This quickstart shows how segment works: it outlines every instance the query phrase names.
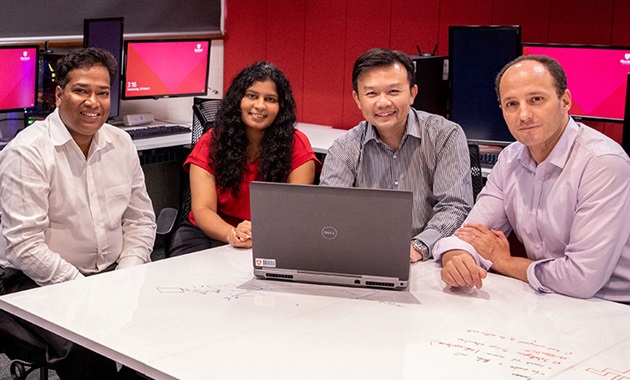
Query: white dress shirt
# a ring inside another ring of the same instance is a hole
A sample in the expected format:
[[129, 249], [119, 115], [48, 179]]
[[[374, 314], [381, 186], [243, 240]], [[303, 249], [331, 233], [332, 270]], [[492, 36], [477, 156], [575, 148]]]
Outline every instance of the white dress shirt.
[[[582, 298], [598, 297], [615, 301], [630, 302], [630, 160], [620, 146], [602, 134], [571, 119], [559, 141], [545, 161], [537, 165], [524, 145], [516, 142], [504, 149], [473, 209], [464, 223], [480, 223], [492, 229], [503, 231], [506, 235], [513, 229], [524, 245], [528, 258], [535, 261], [528, 267], [527, 278], [531, 287], [541, 292], [554, 292]], [[483, 268], [490, 269], [493, 263], [482, 258], [472, 246], [453, 236], [437, 242], [433, 254], [437, 261], [447, 250], [462, 249], [469, 252]]]
[[127, 133], [109, 124], [104, 124], [94, 136], [86, 159], [55, 110], [46, 120], [37, 122], [21, 131], [0, 154], [0, 208], [2, 212], [2, 232], [7, 241], [5, 257], [0, 257], [0, 265], [19, 269], [41, 286], [70, 280], [82, 275], [97, 273], [117, 262], [119, 268], [149, 261], [155, 237], [155, 219], [151, 201], [148, 196], [136, 149]]

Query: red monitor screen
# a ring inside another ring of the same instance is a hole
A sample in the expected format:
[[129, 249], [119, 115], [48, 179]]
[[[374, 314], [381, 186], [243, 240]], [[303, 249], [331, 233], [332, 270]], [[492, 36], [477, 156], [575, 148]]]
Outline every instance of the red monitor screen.
[[37, 97], [38, 57], [39, 47], [35, 45], [23, 46], [17, 46], [0, 46], [0, 111], [15, 111], [36, 107]]
[[567, 76], [568, 88], [572, 97], [571, 115], [584, 118], [620, 121], [624, 119], [626, 92], [628, 72], [630, 72], [630, 47], [583, 46], [577, 45], [523, 44], [523, 55], [530, 55], [534, 54], [549, 56], [557, 60], [563, 67]]
[[209, 50], [210, 44], [208, 40], [171, 40], [167, 41], [125, 41], [125, 59], [123, 99], [155, 98], [168, 97], [206, 95], [207, 87], [209, 63]]

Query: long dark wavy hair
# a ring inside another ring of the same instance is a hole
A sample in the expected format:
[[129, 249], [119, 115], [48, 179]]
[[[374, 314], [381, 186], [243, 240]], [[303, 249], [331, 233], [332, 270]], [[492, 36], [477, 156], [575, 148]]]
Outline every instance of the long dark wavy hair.
[[218, 111], [212, 135], [209, 158], [214, 171], [217, 185], [221, 191], [231, 191], [233, 196], [237, 196], [247, 165], [247, 151], [248, 141], [246, 135], [246, 126], [242, 120], [241, 101], [245, 94], [247, 89], [257, 82], [262, 82], [270, 79], [275, 83], [279, 105], [279, 111], [272, 124], [265, 129], [261, 142], [258, 172], [256, 176], [257, 180], [272, 182], [286, 182], [291, 169], [294, 133], [294, 128], [296, 121], [295, 103], [289, 81], [278, 67], [268, 62], [257, 62], [242, 70], [233, 80]]

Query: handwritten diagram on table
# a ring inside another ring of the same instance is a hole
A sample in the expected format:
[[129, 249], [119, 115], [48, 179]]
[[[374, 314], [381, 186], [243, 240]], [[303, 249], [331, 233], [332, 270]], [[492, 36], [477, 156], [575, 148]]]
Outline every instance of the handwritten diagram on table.
[[543, 344], [536, 341], [525, 340], [515, 336], [508, 336], [480, 330], [468, 329], [456, 338], [445, 340], [434, 340], [430, 342], [432, 348], [443, 351], [455, 357], [466, 358], [482, 365], [503, 367], [503, 371], [510, 373], [514, 378], [531, 379], [542, 379], [560, 368], [572, 359], [573, 352], [561, 347], [555, 347]]
[[402, 307], [403, 304], [418, 304], [419, 302], [411, 293], [403, 291], [348, 287], [340, 286], [330, 286], [320, 285], [315, 288], [310, 284], [253, 279], [246, 281], [234, 281], [227, 283], [223, 282], [211, 283], [207, 282], [181, 286], [157, 286], [156, 290], [161, 294], [174, 294], [189, 295], [194, 294], [216, 296], [228, 301], [232, 301], [244, 298], [256, 297], [257, 302], [269, 302], [273, 299], [278, 299], [273, 294], [284, 294], [284, 298], [289, 297], [293, 294], [298, 295], [311, 295], [333, 297], [343, 299], [359, 299], [386, 303]]
[[630, 370], [623, 371], [613, 370], [615, 369], [606, 368], [602, 370], [597, 370], [592, 368], [588, 368], [587, 371], [588, 372], [601, 376], [605, 379], [612, 380], [630, 380]]

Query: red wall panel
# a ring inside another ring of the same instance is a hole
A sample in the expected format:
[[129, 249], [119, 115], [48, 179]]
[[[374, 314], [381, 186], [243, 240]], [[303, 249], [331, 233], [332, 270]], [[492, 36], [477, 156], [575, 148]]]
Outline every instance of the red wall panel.
[[612, 139], [620, 144], [621, 144], [622, 140], [623, 130], [623, 123], [605, 123], [603, 133]]
[[590, 44], [602, 44], [607, 45], [611, 43], [611, 30], [614, 0], [600, 0], [596, 1], [588, 0], [555, 0], [551, 2], [549, 36], [548, 42], [561, 43]]
[[305, 0], [276, 0], [269, 3], [266, 14], [268, 19], [266, 44], [267, 48], [266, 59], [280, 68], [290, 81], [296, 102], [298, 115], [302, 114], [303, 106], [304, 60], [305, 20]]
[[308, 0], [306, 4], [304, 55], [304, 101], [301, 115], [298, 115], [300, 121], [328, 125], [341, 128], [343, 123], [343, 115], [344, 83], [351, 80], [346, 74], [345, 65], [345, 49], [338, 46], [345, 46], [346, 4], [337, 0]]
[[391, 0], [380, 0], [360, 1], [348, 0], [346, 18], [346, 36], [344, 68], [344, 91], [342, 128], [347, 129], [351, 128], [363, 119], [362, 115], [352, 97], [351, 73], [354, 62], [362, 53], [372, 48], [381, 47], [389, 48], [390, 44], [391, 6]]
[[400, 50], [409, 54], [417, 54], [416, 44], [420, 48], [422, 53], [431, 52], [438, 43], [439, 39], [439, 0], [421, 0], [413, 2], [406, 0], [392, 0], [391, 35], [391, 49]]
[[547, 42], [549, 24], [550, 4], [550, 0], [529, 0], [525, 2], [501, 1], [496, 1], [493, 3], [492, 16], [492, 24], [501, 25], [521, 25], [522, 42], [532, 42], [543, 43]]
[[266, 55], [266, 30], [267, 20], [266, 15], [267, 5], [267, 1], [263, 0], [226, 0], [225, 8], [226, 12], [225, 19], [225, 27], [227, 38], [225, 43], [224, 64], [224, 89], [227, 90], [234, 76], [246, 66], [259, 60], [264, 60]]
[[611, 44], [619, 46], [630, 46], [630, 1], [623, 1], [617, 0], [614, 4], [614, 10], [612, 28], [612, 35]]
[[[351, 73], [353, 63], [360, 54], [372, 47], [388, 47], [415, 54], [417, 43], [423, 51], [430, 51], [439, 42], [438, 54], [448, 55], [448, 26], [453, 25], [521, 25], [523, 42], [549, 42], [562, 43], [630, 45], [630, 0], [529, 0], [525, 2], [512, 2], [489, 0], [324, 0], [226, 0], [226, 32], [224, 70], [225, 89], [239, 69], [257, 60], [268, 59], [277, 64], [291, 80], [298, 105], [298, 117], [300, 121], [330, 125], [340, 128], [350, 128], [363, 119], [352, 98]], [[616, 140], [621, 141], [621, 123], [586, 122]]]

